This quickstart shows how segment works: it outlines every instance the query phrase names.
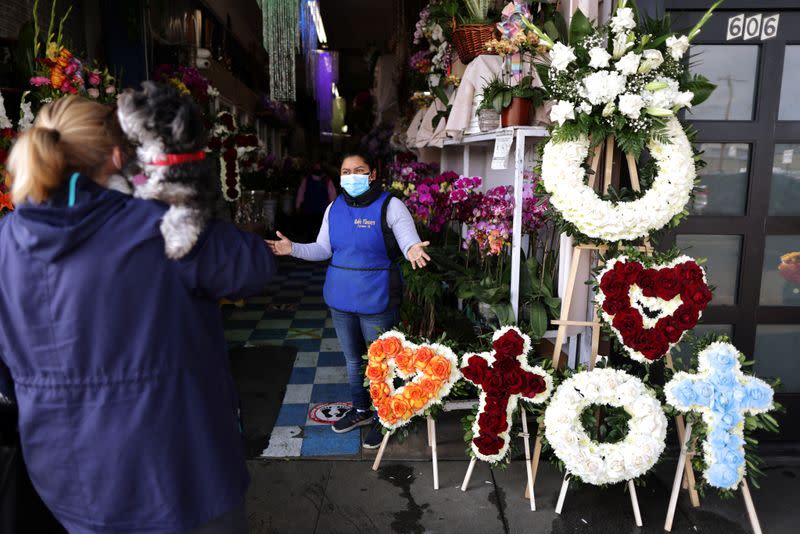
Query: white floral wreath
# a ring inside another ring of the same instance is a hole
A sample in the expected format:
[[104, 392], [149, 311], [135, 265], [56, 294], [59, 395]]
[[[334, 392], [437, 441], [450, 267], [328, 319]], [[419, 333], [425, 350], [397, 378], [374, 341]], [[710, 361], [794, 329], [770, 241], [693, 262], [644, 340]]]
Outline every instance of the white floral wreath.
[[574, 141], [556, 143], [551, 140], [545, 146], [542, 163], [542, 177], [545, 188], [551, 194], [550, 202], [562, 215], [565, 220], [571, 223], [583, 234], [591, 238], [608, 241], [633, 240], [648, 236], [650, 232], [661, 229], [683, 210], [689, 200], [696, 174], [692, 148], [680, 123], [673, 117], [666, 122], [666, 132], [670, 143], [664, 143], [652, 138], [648, 147], [657, 165], [658, 172], [649, 190], [640, 198], [634, 201], [617, 203], [601, 199], [594, 190], [584, 183], [585, 172], [582, 166], [587, 157], [590, 143], [585, 135]]
[[[556, 455], [565, 465], [568, 472], [585, 482], [596, 485], [611, 484], [634, 479], [648, 472], [658, 460], [665, 446], [667, 422], [660, 402], [645, 386], [641, 380], [620, 370], [598, 368], [591, 371], [580, 372], [565, 380], [557, 389], [545, 414], [545, 435]], [[628, 423], [628, 433], [622, 441], [615, 443], [599, 443], [593, 440], [584, 429], [580, 419], [581, 413], [592, 404], [603, 404], [623, 408], [631, 417]]]

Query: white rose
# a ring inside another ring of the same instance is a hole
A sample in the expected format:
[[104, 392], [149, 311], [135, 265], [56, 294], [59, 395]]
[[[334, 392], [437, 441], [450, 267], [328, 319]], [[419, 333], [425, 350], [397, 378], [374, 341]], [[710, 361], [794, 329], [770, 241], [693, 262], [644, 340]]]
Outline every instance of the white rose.
[[613, 102], [608, 102], [605, 106], [602, 112], [602, 116], [604, 117], [608, 117], [612, 115], [616, 111], [616, 107]]
[[642, 61], [639, 67], [638, 72], [642, 74], [646, 73], [658, 68], [663, 62], [663, 56], [659, 50], [651, 49], [643, 51]]
[[550, 51], [551, 65], [556, 71], [562, 71], [566, 69], [569, 64], [576, 59], [574, 52], [574, 48], [564, 45], [563, 43], [557, 42]]
[[689, 41], [687, 36], [680, 36], [678, 39], [674, 36], [670, 36], [665, 43], [670, 50], [670, 55], [676, 60], [680, 60], [688, 49], [689, 47]]
[[612, 480], [623, 480], [626, 471], [624, 455], [620, 452], [613, 452], [606, 458], [605, 465], [608, 477]]
[[559, 101], [551, 107], [550, 116], [551, 121], [556, 122], [560, 125], [563, 125], [566, 120], [575, 119], [574, 106], [570, 101]]
[[586, 101], [582, 101], [578, 108], [581, 112], [587, 114], [591, 114], [593, 106], [590, 103]]
[[589, 53], [590, 59], [589, 66], [596, 69], [604, 68], [608, 67], [611, 56], [604, 48], [599, 47], [595, 47], [591, 49], [590, 48]]
[[633, 52], [629, 52], [616, 62], [615, 68], [626, 76], [635, 74], [637, 72], [639, 65], [640, 55]]
[[617, 34], [636, 27], [636, 22], [634, 19], [633, 9], [625, 7], [626, 8], [620, 8], [616, 11], [615, 15], [611, 20], [611, 29], [614, 34]]
[[644, 105], [644, 101], [640, 95], [636, 94], [630, 94], [626, 93], [619, 97], [619, 109], [621, 113], [633, 119], [637, 119], [640, 117], [641, 109]]

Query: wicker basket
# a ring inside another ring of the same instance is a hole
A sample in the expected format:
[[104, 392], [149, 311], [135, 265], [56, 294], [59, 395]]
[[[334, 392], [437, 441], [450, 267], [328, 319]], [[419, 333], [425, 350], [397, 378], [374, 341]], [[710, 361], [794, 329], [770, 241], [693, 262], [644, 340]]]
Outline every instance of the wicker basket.
[[453, 32], [453, 42], [461, 62], [467, 64], [479, 55], [490, 54], [485, 47], [485, 43], [494, 38], [495, 30], [495, 26], [490, 24], [486, 25], [477, 24], [457, 25]]

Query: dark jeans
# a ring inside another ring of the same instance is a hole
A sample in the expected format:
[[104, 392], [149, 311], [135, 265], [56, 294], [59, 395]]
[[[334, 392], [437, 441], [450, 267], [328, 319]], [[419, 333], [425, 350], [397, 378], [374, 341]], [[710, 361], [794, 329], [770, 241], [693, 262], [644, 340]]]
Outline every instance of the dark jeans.
[[367, 347], [382, 333], [394, 327], [399, 319], [399, 313], [397, 308], [391, 308], [381, 314], [365, 315], [338, 311], [331, 308], [332, 321], [345, 357], [353, 405], [356, 409], [365, 410], [370, 408], [371, 402], [368, 392], [364, 385], [365, 376], [363, 370], [365, 362], [362, 357], [367, 353]]

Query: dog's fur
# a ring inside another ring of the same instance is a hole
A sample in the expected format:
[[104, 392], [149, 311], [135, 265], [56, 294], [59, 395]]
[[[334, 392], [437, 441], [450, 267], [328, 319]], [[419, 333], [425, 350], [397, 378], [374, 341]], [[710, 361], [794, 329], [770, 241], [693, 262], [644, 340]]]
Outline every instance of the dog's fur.
[[200, 109], [189, 96], [182, 96], [172, 87], [151, 82], [143, 82], [141, 90], [128, 90], [121, 95], [118, 101], [118, 115], [121, 127], [129, 139], [136, 147], [137, 158], [148, 179], [146, 183], [136, 188], [135, 195], [142, 198], [159, 200], [171, 205], [161, 221], [160, 229], [165, 241], [166, 256], [177, 260], [190, 252], [213, 213], [213, 207], [218, 187], [213, 176], [210, 160], [194, 161], [168, 166], [154, 166], [149, 163], [163, 155], [198, 152], [206, 148], [206, 136]]

